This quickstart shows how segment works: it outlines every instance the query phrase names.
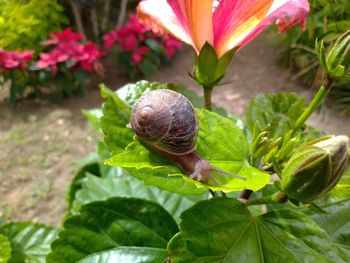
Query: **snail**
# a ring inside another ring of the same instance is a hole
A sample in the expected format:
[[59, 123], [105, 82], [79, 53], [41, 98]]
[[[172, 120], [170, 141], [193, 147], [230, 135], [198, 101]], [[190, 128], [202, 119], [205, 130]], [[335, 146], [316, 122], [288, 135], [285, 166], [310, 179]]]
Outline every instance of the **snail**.
[[194, 107], [188, 99], [179, 93], [165, 89], [161, 89], [148, 92], [142, 95], [133, 107], [131, 115], [131, 120], [128, 126], [132, 129], [139, 139], [160, 155], [165, 157], [178, 166], [191, 178], [202, 182], [206, 182], [212, 178], [212, 172], [228, 175], [245, 180], [245, 178], [226, 172], [212, 166], [195, 151], [199, 126]]

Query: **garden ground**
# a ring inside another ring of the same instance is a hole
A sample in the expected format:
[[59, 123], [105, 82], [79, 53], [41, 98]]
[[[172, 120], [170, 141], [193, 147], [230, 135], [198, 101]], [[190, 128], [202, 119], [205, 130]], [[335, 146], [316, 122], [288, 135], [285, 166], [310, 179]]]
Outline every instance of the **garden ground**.
[[[84, 97], [78, 97], [65, 101], [60, 104], [45, 103], [26, 100], [18, 104], [14, 110], [7, 109], [6, 105], [0, 105], [0, 217], [8, 218], [14, 220], [32, 220], [52, 225], [59, 225], [65, 212], [65, 204], [64, 195], [77, 167], [77, 162], [94, 149], [99, 134], [90, 129], [81, 110], [100, 106], [102, 101], [97, 88], [98, 82], [104, 82], [110, 89], [116, 89], [124, 84], [126, 80], [112, 61], [108, 61], [105, 79], [91, 81], [88, 95]], [[223, 106], [234, 113], [242, 115], [247, 102], [257, 94], [265, 92], [293, 91], [310, 99], [314, 91], [305, 88], [299, 81], [295, 80], [289, 70], [278, 65], [277, 61], [279, 57], [278, 49], [268, 35], [263, 35], [249, 45], [236, 55], [224, 82], [230, 82], [214, 90], [214, 102]], [[151, 80], [155, 81], [183, 83], [200, 94], [201, 90], [188, 76], [187, 72], [191, 70], [193, 63], [193, 56], [191, 50], [184, 50], [175, 60], [172, 66], [165, 68], [154, 75]], [[350, 135], [350, 118], [341, 116], [329, 101], [327, 107], [320, 115], [312, 117], [311, 124], [330, 133]]]

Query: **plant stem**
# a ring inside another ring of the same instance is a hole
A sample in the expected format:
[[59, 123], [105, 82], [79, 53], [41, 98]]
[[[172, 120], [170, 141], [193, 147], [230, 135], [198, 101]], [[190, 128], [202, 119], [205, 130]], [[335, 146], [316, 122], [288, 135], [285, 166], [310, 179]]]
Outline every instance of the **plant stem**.
[[99, 39], [99, 34], [100, 36], [99, 29], [99, 25], [97, 15], [96, 7], [93, 7], [90, 12], [91, 12], [91, 16], [92, 28], [95, 40], [96, 41], [100, 40]]
[[215, 192], [211, 190], [209, 190], [209, 193], [213, 196], [211, 197], [216, 197], [217, 196]]
[[[203, 86], [204, 94], [204, 106], [206, 110], [211, 111], [212, 109], [212, 91], [213, 87], [209, 87]], [[216, 197], [216, 193], [211, 190], [209, 190], [210, 194], [214, 197]], [[221, 192], [223, 197], [226, 196], [225, 193]]]
[[287, 202], [287, 196], [286, 194], [281, 192], [278, 192], [274, 194], [273, 195], [256, 199], [250, 200], [245, 203], [246, 206], [256, 205], [269, 204], [278, 203], [282, 203], [280, 204]]
[[123, 25], [127, 12], [127, 5], [128, 1], [126, 0], [122, 0], [120, 5], [120, 9], [118, 17], [118, 21], [116, 27], [117, 28], [121, 27]]
[[203, 86], [204, 92], [204, 105], [205, 109], [206, 109], [210, 111], [212, 110], [212, 93], [213, 87], [207, 87]]
[[313, 113], [321, 104], [324, 100], [327, 95], [331, 84], [327, 84], [326, 87], [326, 89], [323, 85], [318, 91], [307, 108], [305, 110], [301, 116], [298, 119], [295, 124], [293, 128], [293, 130], [296, 130], [300, 128], [307, 120]]
[[108, 25], [108, 21], [110, 12], [111, 0], [105, 0], [103, 10], [103, 15], [101, 24], [101, 28], [103, 32], [106, 32]]
[[73, 13], [77, 28], [78, 32], [84, 35], [84, 39], [86, 38], [83, 25], [81, 14], [81, 10], [79, 5], [72, 0], [69, 0], [69, 2], [71, 6]]
[[244, 200], [248, 200], [252, 194], [253, 192], [254, 191], [247, 189], [245, 189], [241, 192], [240, 199]]

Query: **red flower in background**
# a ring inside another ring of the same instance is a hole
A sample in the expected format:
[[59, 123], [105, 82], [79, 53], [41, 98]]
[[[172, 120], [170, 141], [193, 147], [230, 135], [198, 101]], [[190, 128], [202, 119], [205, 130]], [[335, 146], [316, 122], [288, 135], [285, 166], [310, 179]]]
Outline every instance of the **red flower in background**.
[[104, 45], [104, 49], [108, 50], [112, 48], [114, 46], [116, 39], [116, 32], [114, 31], [110, 31], [112, 32], [109, 32], [103, 35], [102, 40], [103, 38]]
[[145, 25], [140, 23], [136, 15], [132, 13], [129, 17], [127, 24], [120, 28], [107, 33], [103, 36], [104, 48], [107, 50], [112, 48], [117, 43], [121, 51], [131, 51], [131, 61], [130, 61], [133, 65], [137, 65], [141, 63], [144, 58], [150, 51], [150, 49], [145, 41], [146, 40], [150, 39], [155, 41], [163, 47], [165, 52], [165, 56], [170, 59], [174, 56], [176, 51], [182, 47], [182, 43], [178, 40], [171, 36], [166, 36], [164, 37], [151, 31], [151, 28]]
[[138, 43], [144, 40], [146, 32], [151, 31], [147, 27], [139, 23], [136, 15], [132, 13], [129, 17], [128, 21], [126, 25], [120, 28], [107, 33], [103, 36], [104, 48], [108, 50], [112, 48], [117, 41], [122, 51], [136, 51], [138, 48]]
[[137, 50], [136, 49], [132, 55], [132, 63], [135, 65], [140, 64], [143, 59], [144, 55], [145, 55], [149, 52], [149, 48], [147, 46], [143, 46]]
[[174, 57], [176, 51], [182, 48], [182, 42], [181, 42], [173, 37], [169, 35], [168, 38], [164, 38], [163, 43], [166, 55], [169, 59]]
[[27, 63], [32, 60], [34, 51], [33, 50], [19, 51], [7, 51], [3, 49], [0, 48], [0, 69], [6, 70], [15, 69], [23, 70], [27, 67]]
[[69, 66], [70, 71], [74, 71], [79, 67], [88, 72], [92, 72], [94, 71], [99, 74], [102, 74], [103, 68], [100, 59], [104, 54], [94, 43], [90, 42], [83, 44], [77, 41], [84, 39], [83, 35], [72, 31], [70, 27], [61, 32], [56, 32], [50, 34], [51, 39], [44, 42], [44, 46], [52, 46], [52, 49], [48, 52], [40, 54], [40, 60], [36, 64], [36, 68], [43, 69], [47, 68], [51, 70], [53, 74], [57, 74], [57, 64], [65, 62], [72, 62]]
[[105, 53], [100, 51], [100, 50], [95, 44], [91, 42], [88, 42], [84, 45], [83, 50], [83, 54], [87, 57], [85, 57], [79, 61], [80, 65], [85, 71], [90, 72], [94, 71], [99, 74], [103, 74], [103, 69], [102, 65], [99, 60], [105, 55]]
[[55, 45], [61, 42], [70, 41], [76, 41], [84, 39], [84, 35], [76, 32], [73, 32], [71, 28], [66, 28], [64, 31], [60, 32], [54, 32], [50, 34], [50, 36], [51, 38], [43, 43], [45, 46], [48, 45]]
[[66, 62], [69, 58], [70, 57], [66, 54], [59, 52], [57, 51], [59, 50], [52, 50], [51, 52], [47, 53], [42, 53], [41, 52], [39, 61], [36, 63], [36, 67], [40, 69], [49, 68], [53, 74], [53, 75], [57, 74], [57, 64], [59, 63]]

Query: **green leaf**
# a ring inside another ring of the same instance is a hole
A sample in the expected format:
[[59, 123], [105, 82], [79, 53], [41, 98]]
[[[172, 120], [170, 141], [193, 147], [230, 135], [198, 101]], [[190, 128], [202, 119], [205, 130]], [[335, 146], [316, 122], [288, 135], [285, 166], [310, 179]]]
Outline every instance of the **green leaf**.
[[350, 197], [342, 200], [335, 198], [331, 198], [326, 201], [325, 204], [320, 204], [320, 208], [329, 214], [321, 214], [313, 212], [311, 216], [315, 222], [319, 224], [332, 238], [335, 243], [337, 243], [348, 246], [350, 247]]
[[166, 249], [152, 248], [144, 248], [121, 247], [107, 251], [101, 252], [87, 257], [77, 262], [80, 263], [97, 263], [95, 262], [104, 263], [118, 262], [133, 263], [164, 263], [168, 256]]
[[236, 200], [227, 198], [215, 198], [200, 202], [183, 213], [181, 217], [180, 232], [170, 241], [168, 248], [172, 262], [199, 262], [217, 263], [222, 262], [263, 262], [267, 263], [284, 262], [349, 262], [350, 258], [345, 259], [345, 255], [339, 252], [324, 230], [323, 230], [305, 214], [289, 209], [275, 210], [260, 216], [255, 216], [251, 214], [244, 204]]
[[95, 201], [99, 201], [118, 196], [123, 197], [134, 197], [151, 201], [159, 204], [163, 207], [173, 216], [176, 221], [179, 221], [180, 215], [186, 209], [195, 204], [195, 201], [203, 200], [205, 196], [184, 196], [162, 190], [156, 187], [147, 186], [141, 181], [131, 176], [126, 175], [117, 177], [112, 175], [102, 178], [91, 175], [87, 175], [81, 189], [76, 193], [71, 212], [74, 214], [78, 213], [82, 205]]
[[334, 78], [340, 78], [344, 76], [345, 72], [345, 67], [341, 65], [338, 65], [328, 73]]
[[350, 258], [350, 205], [350, 200], [349, 196], [345, 197], [345, 196], [340, 197], [338, 191], [333, 191], [326, 196], [318, 200], [317, 200], [316, 204], [327, 213], [318, 213], [312, 209], [305, 210], [317, 224], [325, 230], [336, 244], [338, 251], [344, 255], [343, 258]]
[[134, 134], [133, 134], [132, 130], [126, 127], [129, 122], [131, 110], [129, 106], [124, 103], [115, 93], [108, 89], [104, 85], [100, 85], [101, 96], [107, 100], [103, 105], [102, 109], [103, 113], [103, 116], [100, 121], [101, 123], [101, 127], [105, 135], [104, 140], [110, 152], [114, 154], [117, 153], [122, 152], [123, 150], [133, 139]]
[[11, 257], [11, 247], [9, 241], [6, 236], [0, 235], [0, 263], [7, 263]]
[[52, 244], [52, 251], [47, 257], [47, 263], [65, 263], [75, 262], [93, 254], [120, 247], [143, 248], [152, 248], [165, 249], [169, 240], [178, 230], [176, 223], [172, 217], [159, 205], [145, 200], [133, 198], [112, 198], [105, 201], [94, 202], [83, 206], [79, 215], [67, 219], [64, 223], [64, 230], [59, 234], [59, 238]]
[[11, 257], [9, 263], [21, 262], [38, 263], [45, 262], [45, 256], [49, 253], [50, 249], [50, 245], [52, 241], [56, 238], [58, 231], [56, 229], [42, 225], [31, 223], [8, 223], [1, 226], [0, 229], [0, 234], [6, 237], [10, 242], [12, 250]]
[[[196, 151], [213, 166], [232, 173], [245, 177], [246, 181], [228, 176], [213, 173], [215, 178], [207, 184], [202, 183], [195, 180], [189, 179], [188, 175], [184, 175], [179, 169], [163, 157], [148, 149], [137, 140], [130, 144], [122, 153], [112, 156], [106, 163], [113, 166], [128, 168], [137, 168], [132, 170], [128, 169], [129, 173], [149, 184], [155, 185], [165, 190], [171, 191], [182, 194], [199, 194], [203, 193], [199, 188], [211, 189], [215, 191], [225, 191], [230, 192], [245, 189], [250, 189], [256, 191], [265, 186], [268, 182], [269, 178], [268, 174], [248, 165], [249, 148], [246, 138], [242, 130], [231, 120], [205, 110], [197, 110], [197, 114], [200, 125]], [[142, 176], [142, 171], [146, 171], [147, 168], [148, 173]], [[179, 182], [182, 175], [185, 181]], [[180, 189], [179, 184], [184, 184]]]
[[342, 177], [338, 184], [336, 186], [332, 191], [331, 195], [333, 196], [331, 197], [344, 198], [349, 197], [350, 195], [350, 168]]
[[272, 137], [280, 137], [285, 135], [293, 127], [295, 122], [303, 112], [306, 102], [304, 98], [300, 97], [293, 93], [288, 93], [283, 92], [275, 94], [258, 94], [255, 99], [251, 100], [246, 110], [246, 121], [248, 127], [252, 134], [256, 122], [258, 122], [258, 127], [260, 132], [268, 125], [270, 125], [269, 130], [269, 135]]
[[84, 182], [85, 181], [86, 173], [94, 174], [96, 176], [100, 176], [100, 166], [98, 162], [93, 162], [88, 164], [87, 164], [80, 168], [76, 174], [70, 185], [66, 196], [66, 200], [68, 204], [68, 210], [71, 210], [71, 208], [75, 199], [76, 193], [77, 191], [81, 189]]
[[82, 112], [87, 119], [91, 127], [96, 130], [99, 131], [101, 130], [100, 118], [103, 116], [102, 110], [97, 108], [98, 109], [82, 110]]

